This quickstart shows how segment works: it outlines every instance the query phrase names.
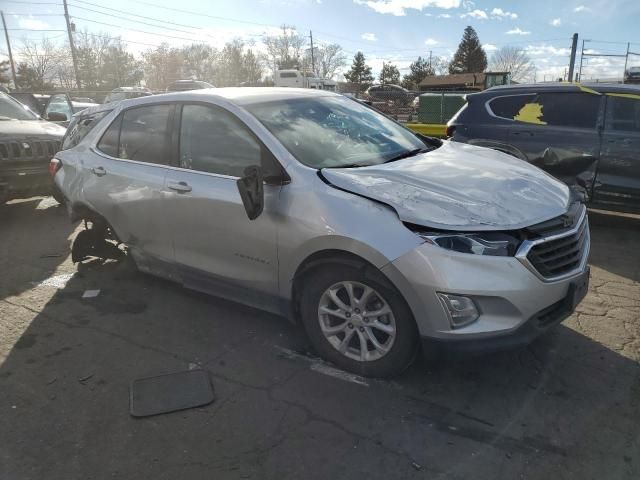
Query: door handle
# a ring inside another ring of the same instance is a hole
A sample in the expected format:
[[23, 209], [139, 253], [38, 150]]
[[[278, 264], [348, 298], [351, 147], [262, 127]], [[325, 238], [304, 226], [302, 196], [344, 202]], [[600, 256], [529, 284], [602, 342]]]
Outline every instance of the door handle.
[[511, 133], [513, 133], [513, 135], [533, 136], [533, 133], [529, 131], [519, 131], [521, 132], [516, 131]]
[[182, 182], [171, 182], [167, 184], [168, 188], [169, 188], [179, 193], [186, 193], [192, 191], [192, 187], [185, 182], [181, 181]]
[[106, 175], [107, 172], [106, 171], [103, 167], [99, 166], [97, 167], [93, 167], [91, 171], [92, 171], [92, 173], [100, 177]]

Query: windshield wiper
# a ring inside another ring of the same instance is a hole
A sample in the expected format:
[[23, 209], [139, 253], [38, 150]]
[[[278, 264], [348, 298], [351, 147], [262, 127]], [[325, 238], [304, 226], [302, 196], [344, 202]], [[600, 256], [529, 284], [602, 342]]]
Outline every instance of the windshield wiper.
[[417, 148], [419, 149], [415, 149], [404, 152], [387, 160], [382, 163], [388, 163], [407, 158], [418, 155], [418, 154], [423, 153], [430, 151], [430, 149], [424, 148]]

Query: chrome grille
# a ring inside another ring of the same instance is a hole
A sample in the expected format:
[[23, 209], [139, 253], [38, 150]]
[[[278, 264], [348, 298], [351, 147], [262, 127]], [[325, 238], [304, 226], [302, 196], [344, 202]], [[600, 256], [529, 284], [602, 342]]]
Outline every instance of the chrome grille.
[[588, 256], [590, 239], [586, 209], [583, 205], [578, 214], [577, 220], [571, 228], [549, 233], [541, 238], [534, 240], [526, 240], [520, 247], [516, 257], [541, 278], [548, 281], [558, 280], [572, 275], [580, 271], [584, 268]]
[[26, 139], [22, 140], [0, 142], [0, 160], [8, 160], [35, 159], [50, 160], [59, 150], [61, 145], [60, 141], [54, 140], [40, 140]]

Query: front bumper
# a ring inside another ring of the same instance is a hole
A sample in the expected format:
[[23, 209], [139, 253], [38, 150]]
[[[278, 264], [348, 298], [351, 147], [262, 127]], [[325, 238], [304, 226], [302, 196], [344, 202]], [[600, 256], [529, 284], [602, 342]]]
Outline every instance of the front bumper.
[[428, 351], [436, 347], [447, 352], [469, 354], [485, 353], [514, 348], [527, 345], [540, 336], [570, 316], [579, 302], [583, 299], [588, 290], [590, 272], [588, 267], [583, 274], [575, 279], [570, 286], [566, 296], [562, 299], [540, 311], [515, 330], [498, 335], [478, 338], [471, 338], [455, 339], [455, 341], [422, 337], [423, 351]]
[[[433, 341], [463, 350], [490, 350], [518, 345], [529, 342], [552, 326], [569, 316], [586, 293], [589, 271], [585, 261], [579, 270], [557, 281], [544, 281], [515, 257], [495, 257], [458, 253], [425, 243], [381, 269], [401, 292], [412, 311], [421, 337], [428, 341]], [[479, 318], [468, 326], [452, 328], [447, 312], [437, 296], [437, 292], [466, 296], [472, 298], [479, 312]]]
[[27, 165], [19, 169], [0, 169], [0, 199], [7, 200], [37, 195], [49, 195], [52, 191], [53, 183], [48, 172], [48, 165]]

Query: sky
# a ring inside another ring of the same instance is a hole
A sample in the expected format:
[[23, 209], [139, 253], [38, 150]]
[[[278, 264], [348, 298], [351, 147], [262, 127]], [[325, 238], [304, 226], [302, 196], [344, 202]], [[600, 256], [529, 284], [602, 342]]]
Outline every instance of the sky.
[[[440, 56], [450, 59], [457, 47], [465, 27], [470, 24], [476, 30], [489, 58], [493, 51], [503, 46], [522, 47], [535, 63], [535, 81], [554, 80], [563, 76], [568, 65], [572, 34], [579, 33], [578, 64], [583, 39], [587, 54], [625, 54], [629, 41], [632, 51], [640, 53], [640, 0], [567, 0], [563, 2], [547, 0], [528, 1], [470, 0], [222, 0], [109, 0], [68, 0], [69, 12], [77, 30], [121, 36], [136, 54], [164, 41], [176, 46], [198, 42], [205, 42], [217, 47], [234, 38], [240, 38], [260, 49], [260, 39], [284, 24], [295, 26], [302, 34], [313, 32], [314, 43], [339, 43], [350, 60], [357, 51], [362, 51], [376, 74], [384, 62], [391, 62], [397, 65], [402, 73], [407, 73], [409, 64], [419, 56]], [[37, 39], [45, 36], [61, 43], [66, 37], [62, 0], [0, 0], [0, 9], [4, 11], [14, 54], [19, 53], [22, 38]], [[582, 79], [622, 77], [624, 57], [584, 57]], [[7, 56], [6, 42], [0, 40], [0, 57]], [[640, 65], [640, 55], [630, 57], [630, 65]]]

